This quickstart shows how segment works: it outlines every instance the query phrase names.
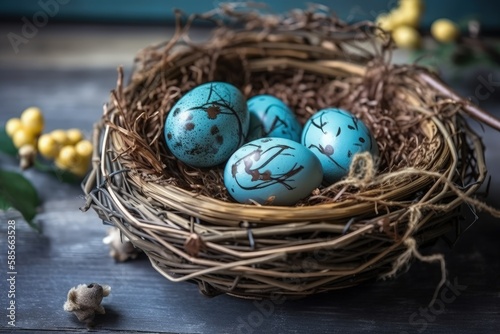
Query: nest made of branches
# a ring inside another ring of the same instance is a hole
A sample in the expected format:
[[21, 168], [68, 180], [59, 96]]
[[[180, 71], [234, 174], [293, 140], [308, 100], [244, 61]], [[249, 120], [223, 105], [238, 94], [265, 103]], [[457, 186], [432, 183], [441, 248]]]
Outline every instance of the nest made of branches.
[[[424, 259], [418, 252], [418, 247], [443, 235], [456, 224], [463, 202], [499, 214], [472, 197], [486, 178], [486, 168], [481, 140], [469, 127], [462, 116], [467, 113], [479, 113], [478, 109], [452, 92], [430, 70], [414, 65], [392, 65], [390, 57], [391, 40], [370, 22], [349, 24], [338, 19], [332, 11], [320, 6], [294, 11], [282, 16], [268, 15], [248, 7], [227, 4], [213, 12], [186, 18], [179, 12], [175, 35], [164, 44], [147, 47], [137, 55], [134, 71], [128, 83], [124, 84], [122, 70], [102, 119], [95, 127], [93, 170], [82, 186], [88, 195], [87, 207], [93, 207], [104, 221], [117, 227], [139, 248], [147, 254], [154, 268], [170, 280], [196, 282], [203, 293], [211, 296], [222, 293], [248, 298], [269, 297], [277, 293], [296, 297], [355, 285], [367, 280], [391, 276], [405, 269], [414, 256]], [[266, 93], [282, 99], [295, 113], [301, 124], [321, 108], [339, 107], [350, 111], [365, 122], [377, 140], [380, 154], [375, 162], [370, 155], [357, 155], [348, 177], [334, 184], [322, 186], [294, 206], [285, 207], [238, 204], [232, 201], [223, 183], [223, 166], [206, 169], [193, 168], [177, 160], [166, 148], [163, 132], [165, 119], [172, 106], [184, 93], [198, 85], [210, 81], [226, 81], [240, 88], [246, 97]], [[190, 26], [198, 20], [208, 20], [216, 25], [209, 40], [195, 43], [189, 37]], [[427, 260], [443, 260], [438, 256]]]

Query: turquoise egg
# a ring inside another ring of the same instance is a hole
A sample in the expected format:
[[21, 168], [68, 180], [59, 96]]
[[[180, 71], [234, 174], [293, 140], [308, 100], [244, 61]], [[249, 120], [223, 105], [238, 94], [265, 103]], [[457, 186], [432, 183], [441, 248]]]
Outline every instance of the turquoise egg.
[[230, 195], [237, 201], [241, 203], [252, 203], [252, 201], [263, 204], [289, 206], [293, 205], [298, 201], [310, 195], [312, 191], [321, 184], [323, 176], [321, 164], [318, 158], [309, 150], [297, 142], [283, 138], [268, 137], [258, 139], [243, 145], [229, 158], [224, 170], [224, 183]]
[[247, 104], [250, 114], [256, 116], [254, 121], [250, 129], [247, 141], [250, 141], [262, 137], [274, 137], [290, 139], [300, 143], [302, 127], [296, 118], [294, 114], [286, 104], [278, 98], [271, 95], [256, 95], [248, 100]]
[[262, 123], [260, 119], [256, 114], [257, 113], [249, 113], [250, 120], [249, 123], [249, 128], [246, 140], [246, 142], [249, 142], [266, 136], [263, 127]]
[[189, 165], [196, 167], [210, 167], [218, 165], [226, 161], [237, 148], [243, 144], [246, 137], [249, 125], [249, 115], [246, 104], [246, 100], [242, 93], [233, 85], [223, 82], [209, 82], [194, 88], [181, 97], [168, 113], [165, 123], [164, 132], [165, 140], [169, 150], [176, 158]]
[[319, 111], [315, 114], [306, 122], [302, 135], [302, 144], [313, 152], [319, 159], [323, 168], [324, 178], [330, 184], [338, 181], [348, 174], [350, 166], [353, 156], [357, 153], [368, 151], [372, 153], [374, 156], [378, 155], [378, 149], [376, 141], [365, 124], [355, 116], [349, 112], [341, 109], [333, 108], [328, 108]]

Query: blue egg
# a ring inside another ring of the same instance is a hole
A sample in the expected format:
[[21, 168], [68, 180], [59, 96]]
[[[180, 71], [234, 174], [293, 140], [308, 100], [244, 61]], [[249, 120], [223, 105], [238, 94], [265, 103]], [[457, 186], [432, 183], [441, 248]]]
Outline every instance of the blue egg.
[[319, 111], [315, 114], [306, 122], [302, 135], [302, 144], [313, 152], [319, 159], [322, 165], [325, 179], [328, 183], [333, 183], [338, 181], [348, 174], [350, 166], [353, 156], [357, 153], [368, 151], [374, 155], [378, 155], [378, 148], [374, 138], [365, 124], [351, 113], [341, 109], [332, 108], [328, 108]]
[[246, 140], [246, 142], [249, 142], [266, 136], [263, 128], [263, 125], [260, 119], [256, 114], [257, 113], [249, 113], [250, 120], [249, 123], [249, 128]]
[[240, 147], [229, 159], [224, 170], [224, 183], [230, 195], [237, 201], [241, 203], [249, 203], [253, 201], [262, 204], [290, 206], [311, 194], [311, 192], [321, 184], [323, 176], [321, 164], [318, 158], [301, 144], [291, 140], [283, 138], [268, 137], [255, 140]]
[[249, 125], [249, 115], [246, 104], [246, 100], [242, 93], [233, 85], [222, 82], [209, 82], [196, 87], [191, 90], [179, 99], [169, 112], [165, 122], [164, 133], [167, 146], [174, 156], [185, 163], [195, 167], [211, 167], [225, 162], [238, 147], [243, 144], [246, 137]]
[[300, 142], [302, 127], [289, 107], [282, 100], [270, 95], [258, 95], [249, 99], [247, 103], [248, 109], [250, 113], [256, 116], [256, 121], [260, 120], [261, 126], [259, 127], [257, 122], [250, 129], [248, 137], [248, 141], [250, 141], [262, 137], [274, 137], [290, 139], [297, 142]]

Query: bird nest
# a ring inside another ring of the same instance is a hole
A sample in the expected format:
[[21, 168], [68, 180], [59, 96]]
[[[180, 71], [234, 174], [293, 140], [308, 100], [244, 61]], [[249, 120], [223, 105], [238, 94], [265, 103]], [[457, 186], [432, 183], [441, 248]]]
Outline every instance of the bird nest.
[[[427, 259], [418, 252], [419, 246], [432, 242], [454, 227], [464, 202], [484, 208], [482, 203], [473, 198], [487, 174], [481, 139], [468, 127], [463, 115], [472, 113], [484, 118], [478, 109], [453, 93], [430, 70], [414, 65], [393, 65], [390, 60], [391, 40], [370, 22], [351, 24], [343, 22], [327, 9], [316, 7], [309, 10], [296, 10], [282, 16], [266, 15], [251, 9], [226, 5], [211, 13], [186, 17], [177, 12], [177, 31], [168, 42], [148, 47], [137, 54], [132, 75], [126, 84], [120, 69], [117, 87], [113, 90], [101, 120], [95, 127], [93, 169], [82, 185], [88, 197], [86, 208], [92, 207], [104, 222], [117, 227], [133, 244], [147, 255], [153, 267], [170, 281], [187, 281], [197, 283], [201, 292], [210, 296], [223, 293], [246, 298], [264, 298], [279, 294], [296, 297], [353, 286], [369, 280], [392, 276], [406, 269], [412, 258]], [[320, 186], [294, 206], [278, 206], [234, 203], [223, 184], [223, 165], [212, 168], [193, 168], [176, 159], [166, 148], [163, 131], [166, 116], [182, 95], [196, 86], [209, 81], [229, 82], [239, 88], [247, 98], [257, 94], [271, 94], [283, 100], [294, 111], [301, 124], [321, 108], [338, 107], [351, 111], [369, 127], [378, 143], [379, 155], [375, 161], [368, 155], [356, 155], [347, 178], [333, 184]], [[194, 43], [189, 37], [190, 26], [198, 20], [207, 20], [215, 24], [210, 39]]]

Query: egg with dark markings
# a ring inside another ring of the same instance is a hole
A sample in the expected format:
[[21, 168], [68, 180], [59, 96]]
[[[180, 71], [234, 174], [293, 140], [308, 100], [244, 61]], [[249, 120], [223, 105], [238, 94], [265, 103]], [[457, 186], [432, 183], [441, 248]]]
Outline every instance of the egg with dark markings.
[[247, 104], [250, 114], [256, 116], [256, 120], [260, 122], [260, 128], [256, 122], [250, 129], [248, 139], [250, 141], [262, 137], [274, 137], [285, 138], [300, 142], [302, 126], [298, 121], [290, 108], [281, 100], [275, 96], [263, 94], [254, 96], [248, 100]]
[[358, 118], [346, 110], [335, 108], [328, 108], [319, 111], [310, 118], [306, 123], [302, 135], [302, 144], [313, 152], [319, 159], [323, 168], [324, 177], [326, 182], [330, 184], [339, 181], [348, 174], [354, 154], [368, 151], [374, 156], [378, 156], [378, 146], [372, 134], [365, 124]]
[[193, 167], [213, 167], [226, 161], [237, 148], [243, 144], [247, 135], [249, 124], [249, 116], [245, 98], [238, 88], [228, 83], [222, 82], [210, 82], [197, 86], [181, 97], [171, 109], [166, 118], [164, 130], [165, 140], [169, 150], [176, 158]]
[[266, 205], [272, 205], [289, 206], [306, 197], [321, 184], [323, 176], [321, 164], [318, 158], [301, 144], [289, 139], [269, 137], [258, 139], [243, 145], [229, 158], [224, 170], [224, 183], [231, 197], [241, 203], [250, 203], [254, 202]]

